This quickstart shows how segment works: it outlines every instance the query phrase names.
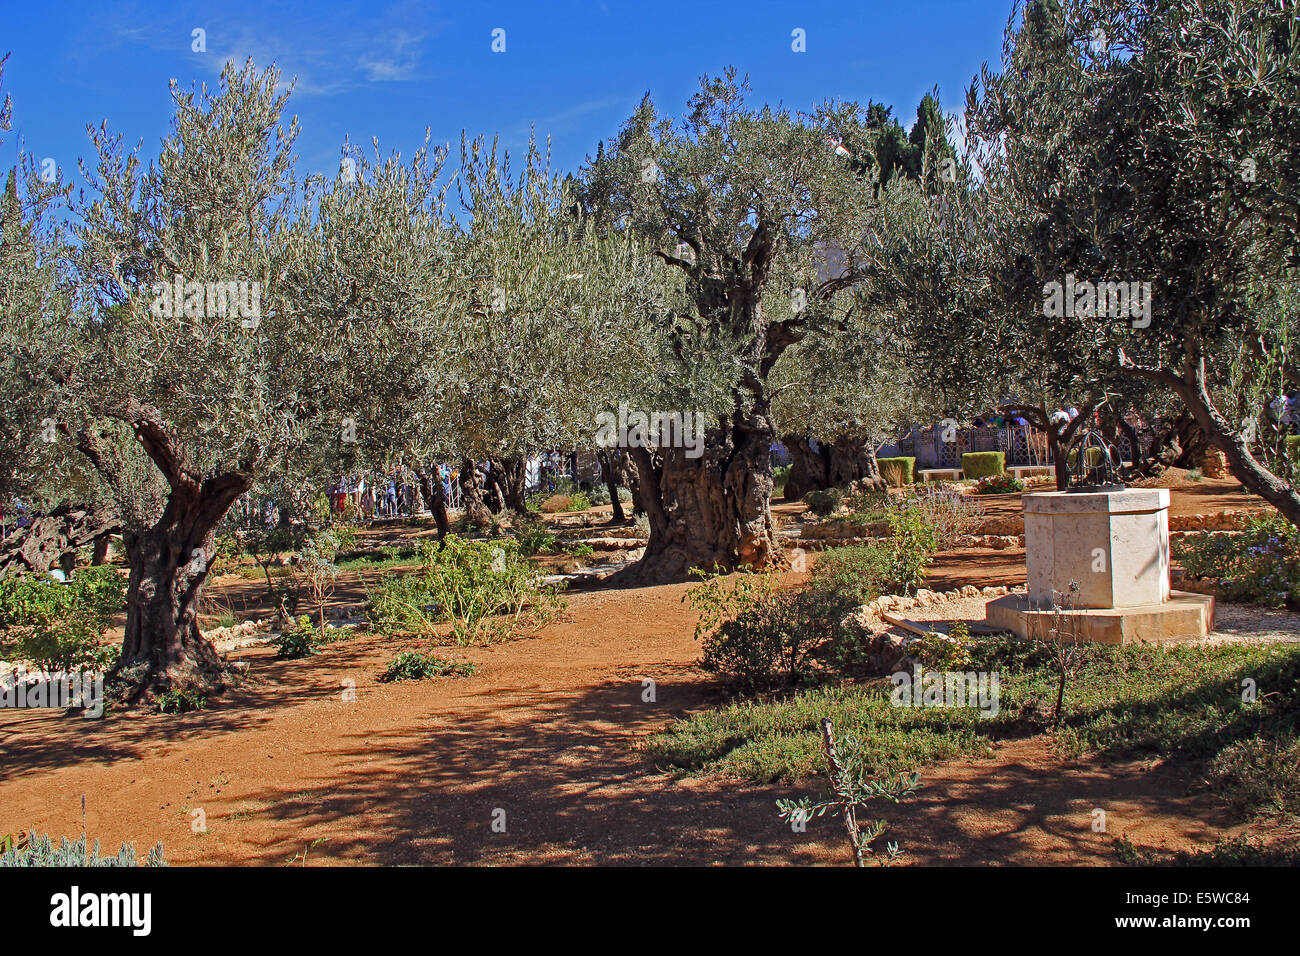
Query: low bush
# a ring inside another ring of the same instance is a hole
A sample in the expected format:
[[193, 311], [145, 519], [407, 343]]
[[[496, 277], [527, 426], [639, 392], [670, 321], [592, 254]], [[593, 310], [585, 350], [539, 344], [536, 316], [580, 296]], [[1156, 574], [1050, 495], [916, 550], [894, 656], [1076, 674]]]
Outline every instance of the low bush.
[[916, 458], [907, 456], [880, 458], [877, 461], [881, 475], [889, 485], [896, 487], [914, 483]]
[[804, 500], [814, 514], [820, 517], [827, 517], [837, 511], [844, 495], [841, 490], [834, 488], [811, 490], [805, 495]]
[[526, 556], [530, 556], [554, 550], [557, 542], [556, 535], [542, 523], [527, 525], [517, 534], [517, 539], [521, 553]]
[[378, 679], [382, 682], [389, 682], [411, 680], [421, 680], [446, 676], [472, 676], [476, 671], [476, 667], [472, 663], [450, 661], [431, 652], [404, 651], [395, 656], [385, 671]]
[[953, 633], [948, 635], [932, 631], [918, 637], [907, 646], [908, 655], [916, 659], [924, 669], [938, 671], [966, 671], [972, 668], [972, 650], [969, 632], [963, 623], [953, 627]]
[[163, 844], [158, 843], [149, 852], [143, 864], [138, 864], [134, 845], [125, 843], [115, 856], [101, 856], [101, 848], [99, 840], [89, 847], [85, 833], [75, 842], [63, 837], [57, 847], [48, 835], [37, 836], [34, 832], [28, 834], [25, 845], [14, 846], [0, 853], [0, 867], [133, 867], [140, 865], [151, 867], [165, 867]]
[[987, 513], [986, 507], [976, 500], [957, 491], [934, 489], [919, 492], [904, 499], [902, 503], [902, 509], [916, 511], [926, 523], [934, 528], [940, 542], [949, 542], [958, 537], [975, 534]]
[[962, 469], [964, 477], [971, 480], [1000, 475], [1005, 471], [1005, 452], [969, 452], [962, 455]]
[[1139, 846], [1122, 836], [1116, 841], [1115, 848], [1118, 859], [1123, 865], [1181, 867], [1239, 867], [1248, 866], [1291, 867], [1300, 866], [1300, 846], [1293, 842], [1280, 841], [1270, 845], [1243, 835], [1218, 841], [1208, 849], [1171, 851], [1165, 849]]
[[825, 573], [820, 584], [799, 590], [780, 590], [771, 575], [741, 574], [730, 581], [722, 577], [708, 578], [684, 597], [701, 615], [694, 634], [702, 643], [701, 667], [724, 678], [733, 689], [743, 694], [811, 685], [830, 675], [860, 674], [865, 669], [866, 632], [845, 618], [859, 602], [854, 594], [838, 590]]
[[[1300, 645], [1237, 645], [1166, 647], [1141, 644], [1120, 647], [1085, 644], [1081, 670], [1068, 689], [1069, 701], [1053, 744], [1065, 759], [1093, 753], [1107, 760], [1175, 757], [1243, 807], [1292, 806], [1297, 768], [1293, 747], [1300, 729]], [[990, 717], [971, 707], [895, 707], [890, 703], [890, 688], [882, 682], [816, 688], [779, 700], [752, 700], [700, 712], [673, 723], [645, 743], [645, 751], [660, 763], [697, 771], [734, 774], [759, 782], [795, 779], [817, 771], [823, 763], [818, 721], [826, 715], [847, 733], [856, 733], [872, 748], [874, 773], [915, 772], [931, 762], [962, 754], [988, 752], [989, 740], [1035, 733], [1045, 730], [1058, 679], [1051, 649], [1042, 644], [1010, 638], [980, 638], [969, 643], [970, 670], [999, 673], [998, 712]], [[1247, 677], [1278, 692], [1244, 701], [1241, 689]], [[1227, 779], [1233, 769], [1244, 770], [1251, 782], [1237, 797]]]
[[273, 642], [277, 649], [277, 659], [298, 659], [314, 655], [320, 648], [320, 635], [307, 615], [303, 615], [285, 626], [278, 637]]
[[575, 511], [585, 511], [590, 510], [593, 506], [593, 501], [587, 492], [580, 491], [573, 494], [570, 498], [570, 510]]
[[199, 693], [185, 690], [174, 689], [161, 692], [155, 698], [154, 702], [159, 714], [180, 714], [200, 710], [206, 706], [207, 701], [205, 696]]
[[910, 593], [924, 582], [926, 571], [945, 540], [940, 527], [932, 523], [924, 512], [910, 508], [889, 514], [890, 537], [888, 541], [889, 563], [880, 587], [884, 593]]
[[1193, 579], [1215, 581], [1221, 597], [1227, 600], [1255, 602], [1275, 607], [1282, 607], [1289, 597], [1300, 600], [1300, 532], [1282, 517], [1274, 513], [1253, 520], [1247, 528], [1236, 534], [1201, 532], [1190, 534], [1172, 543], [1172, 553], [1181, 563], [1186, 574]]
[[976, 494], [981, 495], [1001, 494], [1022, 492], [1026, 489], [1025, 482], [1008, 473], [1003, 473], [982, 478], [976, 481], [973, 487]]
[[842, 595], [856, 606], [865, 604], [880, 596], [880, 586], [889, 577], [892, 561], [887, 542], [871, 542], [866, 544], [829, 549], [819, 556], [811, 574], [810, 587], [829, 590]]
[[802, 591], [775, 592], [764, 596], [734, 618], [726, 621], [703, 638], [701, 666], [706, 670], [720, 675], [741, 693], [750, 693], [808, 685], [817, 681], [829, 658], [839, 663], [837, 650], [844, 651], [852, 641], [866, 645], [855, 628], [851, 636], [842, 621], [853, 605], [832, 592], [811, 589]]
[[541, 584], [539, 571], [523, 557], [514, 541], [472, 542], [451, 534], [439, 546], [429, 543], [422, 548], [422, 567], [410, 574], [387, 578], [367, 595], [372, 625], [385, 633], [433, 637], [441, 624], [451, 623], [451, 638], [460, 644], [506, 638], [524, 623], [539, 625], [552, 619], [562, 606], [556, 588]]
[[0, 638], [5, 654], [24, 660], [43, 670], [66, 671], [107, 668], [115, 660], [117, 648], [100, 647], [99, 638], [125, 603], [126, 579], [112, 566], [77, 569], [68, 581], [61, 582], [49, 577], [17, 576], [0, 579]]
[[782, 465], [773, 469], [773, 478], [774, 486], [773, 497], [778, 496], [783, 490], [788, 481], [791, 469], [791, 465]]

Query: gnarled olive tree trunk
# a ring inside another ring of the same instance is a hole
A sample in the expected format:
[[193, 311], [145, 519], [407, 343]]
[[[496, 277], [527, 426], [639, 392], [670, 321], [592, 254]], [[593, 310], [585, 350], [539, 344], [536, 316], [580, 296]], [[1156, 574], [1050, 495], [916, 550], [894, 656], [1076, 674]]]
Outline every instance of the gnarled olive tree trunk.
[[468, 520], [479, 527], [491, 526], [492, 514], [485, 501], [485, 491], [483, 483], [477, 472], [473, 461], [467, 459], [462, 462], [458, 479], [461, 490], [462, 507]]
[[488, 479], [490, 485], [494, 487], [497, 495], [504, 509], [520, 515], [526, 514], [527, 508], [525, 492], [526, 480], [526, 463], [522, 457], [491, 458]]
[[0, 544], [0, 578], [9, 573], [30, 573], [42, 575], [84, 546], [94, 544], [97, 556], [102, 548], [106, 550], [108, 537], [120, 529], [120, 519], [111, 509], [63, 506], [46, 515], [35, 517], [27, 527], [14, 530]]
[[816, 451], [807, 437], [788, 435], [781, 440], [791, 455], [792, 461], [783, 496], [787, 500], [799, 500], [810, 491], [844, 486], [855, 481], [883, 491], [886, 483], [880, 474], [874, 443], [870, 439], [854, 436], [843, 436], [831, 443], [819, 442]]
[[135, 697], [147, 689], [210, 688], [224, 684], [224, 667], [215, 649], [200, 633], [197, 617], [202, 587], [215, 552], [214, 529], [237, 498], [250, 488], [251, 481], [243, 475], [223, 475], [198, 483], [188, 480], [173, 485], [162, 517], [150, 528], [125, 530], [123, 542], [130, 569], [127, 597], [127, 622], [116, 672], [133, 684]]
[[731, 422], [706, 431], [701, 455], [692, 459], [684, 448], [630, 449], [650, 527], [650, 537], [643, 560], [620, 574], [620, 579], [637, 585], [686, 579], [692, 568], [732, 570], [741, 567], [766, 567], [779, 559], [780, 553], [769, 504], [773, 487], [770, 451], [775, 432], [770, 416], [762, 410], [734, 416]]
[[419, 483], [421, 493], [436, 523], [439, 541], [449, 533], [450, 527], [445, 490], [436, 466], [431, 469], [419, 467], [413, 469]]

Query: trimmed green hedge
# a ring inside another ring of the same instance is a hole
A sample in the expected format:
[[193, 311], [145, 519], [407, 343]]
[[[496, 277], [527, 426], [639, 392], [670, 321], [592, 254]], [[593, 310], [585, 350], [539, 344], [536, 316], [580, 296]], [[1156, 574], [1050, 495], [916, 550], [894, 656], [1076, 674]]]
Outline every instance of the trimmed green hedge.
[[964, 478], [969, 479], [978, 479], [998, 475], [1005, 472], [1005, 452], [986, 452], [964, 453], [962, 457], [962, 467]]
[[884, 476], [886, 466], [892, 464], [898, 464], [903, 470], [903, 484], [912, 484], [915, 480], [915, 457], [888, 457], [877, 459], [881, 475]]

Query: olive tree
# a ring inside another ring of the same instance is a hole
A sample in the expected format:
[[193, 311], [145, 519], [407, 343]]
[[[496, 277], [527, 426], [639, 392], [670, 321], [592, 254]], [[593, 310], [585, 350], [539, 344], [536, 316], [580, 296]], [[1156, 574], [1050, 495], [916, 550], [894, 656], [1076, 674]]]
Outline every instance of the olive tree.
[[[225, 69], [217, 89], [182, 92], [173, 85], [175, 117], [157, 158], [147, 163], [103, 127], [90, 131], [98, 158], [83, 168], [92, 192], [72, 205], [77, 243], [67, 257], [74, 294], [67, 309], [48, 309], [25, 330], [21, 354], [69, 452], [82, 455], [111, 486], [130, 468], [114, 439], [124, 434], [147, 461], [161, 495], [136, 500], [137, 513], [125, 517], [124, 543], [130, 568], [127, 617], [118, 677], [135, 690], [220, 682], [222, 664], [197, 627], [198, 600], [214, 551], [214, 529], [231, 506], [261, 476], [312, 449], [364, 441], [368, 424], [378, 419], [407, 371], [428, 356], [452, 283], [446, 240], [431, 223], [442, 215], [431, 187], [442, 157], [422, 150], [407, 169], [396, 161], [330, 182], [295, 182], [293, 147], [298, 122], [281, 120], [287, 97], [275, 67], [260, 72], [250, 64]], [[443, 276], [429, 264], [441, 261], [449, 267]]]
[[[631, 231], [686, 282], [687, 307], [679, 311], [668, 331], [675, 360], [665, 368], [683, 369], [691, 353], [701, 349], [712, 356], [728, 401], [712, 416], [699, 456], [682, 447], [630, 448], [651, 530], [646, 554], [633, 576], [644, 581], [680, 578], [693, 567], [763, 566], [780, 558], [769, 507], [773, 484], [769, 453], [776, 431], [769, 378], [787, 349], [834, 320], [835, 310], [825, 304], [854, 281], [848, 265], [819, 282], [815, 272], [828, 250], [852, 247], [876, 214], [876, 190], [836, 150], [868, 156], [878, 135], [856, 104], [827, 104], [807, 115], [745, 105], [746, 84], [730, 69], [723, 77], [703, 79], [680, 125], [659, 118], [648, 96], [618, 134], [582, 171], [584, 205], [611, 231]], [[773, 298], [788, 297], [794, 287], [800, 289], [802, 309], [776, 314]]]
[[[1077, 366], [1080, 391], [1096, 399], [1153, 384], [1181, 399], [1209, 441], [1223, 450], [1237, 478], [1294, 521], [1300, 520], [1300, 494], [1284, 475], [1279, 450], [1265, 442], [1261, 407], [1244, 402], [1242, 384], [1256, 382], [1255, 402], [1299, 382], [1294, 354], [1296, 266], [1300, 256], [1300, 207], [1295, 188], [1300, 166], [1300, 28], [1290, 3], [1186, 0], [1066, 0], [1026, 4], [1008, 27], [1001, 72], [986, 69], [968, 97], [967, 141], [982, 177], [974, 229], [989, 255], [964, 262], [962, 283], [987, 277], [1002, 303], [990, 312], [991, 342], [1009, 346], [1008, 331], [1026, 345], [1030, 367], [1043, 355], [1048, 370]], [[991, 352], [983, 341], [968, 343], [968, 353], [987, 362]]]

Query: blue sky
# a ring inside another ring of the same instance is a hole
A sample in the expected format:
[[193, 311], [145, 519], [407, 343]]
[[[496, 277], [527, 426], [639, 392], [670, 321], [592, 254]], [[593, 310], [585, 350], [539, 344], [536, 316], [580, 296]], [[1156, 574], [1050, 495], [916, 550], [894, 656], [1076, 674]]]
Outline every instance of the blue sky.
[[[461, 130], [499, 135], [512, 150], [526, 143], [530, 124], [552, 139], [553, 164], [574, 171], [599, 140], [612, 136], [648, 88], [661, 109], [679, 114], [702, 72], [717, 73], [730, 63], [749, 75], [755, 100], [802, 109], [828, 98], [886, 102], [908, 126], [922, 95], [938, 84], [945, 111], [957, 110], [981, 62], [997, 63], [1011, 0], [830, 0], [826, 2], [683, 2], [650, 4], [568, 0], [492, 3], [219, 2], [24, 3], [7, 10], [0, 54], [10, 52], [3, 87], [13, 98], [14, 131], [0, 148], [0, 167], [13, 164], [17, 143], [40, 159], [51, 156], [77, 184], [76, 159], [90, 155], [85, 126], [104, 121], [130, 145], [143, 138], [146, 156], [152, 156], [171, 119], [168, 79], [213, 85], [227, 58], [277, 64], [298, 82], [289, 109], [300, 117], [299, 174], [336, 171], [343, 139], [367, 145], [377, 136], [382, 152], [412, 153], [431, 126], [434, 142], [458, 144]], [[805, 30], [807, 52], [792, 52], [792, 30]], [[505, 30], [505, 53], [492, 53], [492, 30]], [[192, 51], [194, 29], [205, 30], [207, 53]]]

